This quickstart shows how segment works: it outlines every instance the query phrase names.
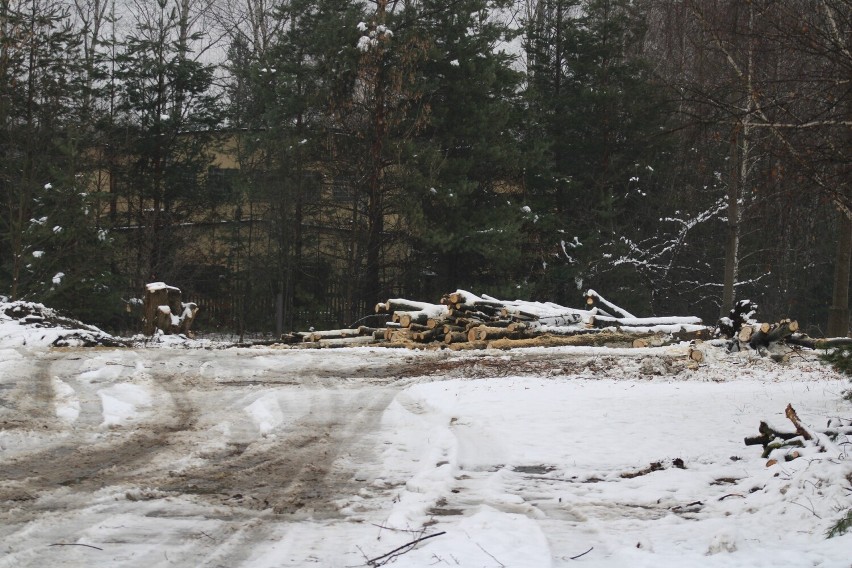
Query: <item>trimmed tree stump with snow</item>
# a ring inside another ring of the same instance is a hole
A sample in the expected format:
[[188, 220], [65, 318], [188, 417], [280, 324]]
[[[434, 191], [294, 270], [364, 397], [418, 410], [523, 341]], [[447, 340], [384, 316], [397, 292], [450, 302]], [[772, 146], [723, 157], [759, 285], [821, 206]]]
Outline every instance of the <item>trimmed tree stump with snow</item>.
[[152, 336], [159, 330], [165, 334], [189, 334], [191, 326], [198, 311], [196, 303], [182, 303], [181, 298], [182, 293], [179, 288], [161, 282], [147, 283], [144, 301], [144, 325], [143, 330], [145, 335]]

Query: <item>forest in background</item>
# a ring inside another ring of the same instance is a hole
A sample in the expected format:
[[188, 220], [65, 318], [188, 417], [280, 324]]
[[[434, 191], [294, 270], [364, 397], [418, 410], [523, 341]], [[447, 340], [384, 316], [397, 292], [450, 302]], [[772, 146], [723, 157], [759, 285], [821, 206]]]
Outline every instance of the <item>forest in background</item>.
[[[132, 307], [148, 281], [166, 281], [200, 304], [198, 331], [274, 331], [350, 324], [372, 313], [375, 302], [399, 296], [433, 302], [458, 287], [495, 296], [578, 305], [589, 287], [640, 315], [694, 315], [713, 321], [739, 298], [757, 302], [763, 321], [792, 316], [812, 335], [847, 335], [852, 230], [852, 0], [399, 0], [0, 0], [0, 295], [44, 302], [114, 331], [140, 327]], [[216, 145], [226, 145], [238, 168], [212, 168]]]

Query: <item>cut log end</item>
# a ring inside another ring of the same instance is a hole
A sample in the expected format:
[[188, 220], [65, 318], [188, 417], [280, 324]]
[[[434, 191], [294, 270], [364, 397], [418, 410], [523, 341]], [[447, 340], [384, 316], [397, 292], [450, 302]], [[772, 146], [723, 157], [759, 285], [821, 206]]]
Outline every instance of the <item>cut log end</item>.
[[689, 358], [693, 361], [697, 363], [702, 363], [705, 358], [703, 351], [694, 348], [690, 348], [689, 353]]

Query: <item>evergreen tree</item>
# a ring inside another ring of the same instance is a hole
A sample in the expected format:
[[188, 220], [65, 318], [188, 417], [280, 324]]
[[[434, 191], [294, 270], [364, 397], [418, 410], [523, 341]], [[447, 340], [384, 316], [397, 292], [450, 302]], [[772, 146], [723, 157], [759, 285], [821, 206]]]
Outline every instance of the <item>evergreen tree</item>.
[[522, 75], [513, 68], [516, 59], [505, 50], [515, 33], [496, 16], [506, 5], [478, 0], [451, 2], [429, 0], [418, 4], [406, 17], [429, 49], [417, 71], [422, 111], [416, 137], [408, 147], [408, 167], [403, 170], [407, 183], [407, 211], [411, 225], [411, 281], [427, 283], [421, 293], [433, 296], [462, 286], [497, 293], [515, 294], [525, 278], [517, 271], [522, 253], [521, 224], [524, 216], [523, 205], [513, 187], [517, 187], [522, 166], [518, 135], [521, 116], [518, 96]]
[[[641, 13], [627, 0], [542, 1], [527, 23], [525, 43], [529, 65], [526, 96], [529, 118], [524, 137], [530, 142], [543, 137], [546, 159], [533, 163], [526, 176], [532, 210], [538, 215], [537, 223], [529, 225], [531, 240], [537, 245], [538, 257], [529, 269], [537, 274], [540, 295], [559, 301], [571, 302], [581, 288], [593, 285], [595, 275], [609, 270], [607, 248], [617, 245], [625, 234], [654, 228], [640, 225], [646, 217], [636, 213], [653, 210], [648, 201], [656, 199], [657, 170], [665, 168], [665, 146], [659, 131], [666, 122], [665, 108], [655, 90], [647, 64], [641, 58], [644, 25]], [[606, 285], [616, 299], [637, 292], [628, 274]], [[642, 301], [637, 296], [627, 303]]]
[[184, 280], [183, 267], [175, 264], [175, 251], [181, 244], [175, 229], [179, 224], [198, 221], [201, 213], [214, 205], [205, 193], [205, 175], [211, 160], [209, 152], [212, 130], [219, 124], [221, 116], [217, 98], [212, 92], [213, 68], [192, 58], [192, 43], [200, 40], [203, 34], [189, 29], [184, 3], [173, 6], [166, 0], [159, 0], [149, 12], [137, 14], [136, 27], [122, 43], [123, 52], [118, 57], [117, 81], [119, 86], [117, 123], [124, 137], [121, 160], [126, 165], [119, 173], [120, 192], [125, 201], [127, 230], [128, 270], [137, 291], [149, 279], [163, 279], [178, 283]]
[[[261, 262], [270, 269], [250, 276], [255, 295], [275, 296], [277, 300], [277, 330], [290, 329], [295, 325], [294, 315], [297, 309], [322, 305], [327, 284], [322, 277], [326, 272], [317, 262], [305, 262], [305, 241], [317, 242], [316, 235], [306, 235], [309, 214], [316, 216], [321, 207], [322, 179], [337, 177], [329, 152], [329, 133], [335, 107], [347, 106], [351, 95], [356, 57], [357, 22], [362, 19], [360, 7], [350, 2], [328, 1], [296, 1], [281, 5], [271, 16], [278, 33], [269, 39], [263, 50], [251, 49], [252, 42], [237, 37], [231, 48], [240, 63], [233, 66], [232, 122], [245, 132], [240, 138], [240, 152], [244, 199], [262, 204], [272, 246]], [[333, 225], [334, 211], [327, 211], [322, 217], [325, 223]], [[245, 251], [243, 238], [237, 238], [233, 246]]]
[[33, 202], [32, 218], [26, 232], [27, 253], [25, 267], [27, 297], [68, 312], [85, 322], [115, 329], [121, 325], [119, 315], [122, 307], [118, 279], [112, 271], [109, 262], [112, 256], [112, 237], [108, 231], [97, 227], [96, 196], [88, 191], [87, 174], [80, 174], [71, 182], [65, 180], [62, 186], [47, 182]]
[[0, 278], [6, 291], [14, 298], [30, 298], [69, 310], [81, 317], [89, 316], [99, 323], [108, 323], [108, 311], [118, 307], [109, 272], [103, 263], [107, 240], [98, 230], [83, 154], [87, 134], [84, 130], [82, 101], [86, 92], [85, 72], [80, 52], [80, 34], [74, 30], [69, 8], [60, 2], [41, 0], [35, 2], [3, 2], [0, 6], [0, 193], [4, 196], [0, 218]]

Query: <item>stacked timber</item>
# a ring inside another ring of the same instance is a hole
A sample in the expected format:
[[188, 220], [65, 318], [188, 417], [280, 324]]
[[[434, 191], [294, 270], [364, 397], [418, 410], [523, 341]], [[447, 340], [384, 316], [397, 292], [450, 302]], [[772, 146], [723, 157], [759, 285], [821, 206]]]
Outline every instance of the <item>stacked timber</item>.
[[442, 295], [437, 305], [398, 297], [376, 304], [375, 312], [388, 320], [380, 327], [356, 327], [345, 329], [291, 333], [281, 337], [282, 342], [301, 347], [330, 347], [372, 345], [395, 347], [448, 347], [453, 349], [575, 345], [591, 346], [620, 345], [643, 348], [686, 343], [689, 349], [683, 353], [695, 364], [703, 363], [704, 355], [700, 342], [712, 338], [726, 338], [729, 351], [749, 349], [764, 352], [779, 344], [815, 348], [852, 346], [852, 338], [812, 339], [800, 333], [796, 320], [783, 320], [776, 323], [759, 322], [754, 319], [758, 305], [748, 300], [741, 300], [714, 328], [705, 326], [698, 317], [638, 317], [591, 290], [585, 292], [585, 309], [574, 309], [550, 302], [510, 301], [460, 290]]
[[356, 328], [316, 331], [312, 329], [306, 332], [297, 332], [284, 334], [279, 342], [295, 346], [312, 347], [341, 347], [365, 345], [370, 345], [382, 340], [384, 336], [384, 330], [365, 326], [360, 326]]
[[637, 337], [647, 338], [680, 335], [678, 341], [700, 338], [706, 335], [707, 330], [698, 317], [639, 318], [607, 301], [591, 289], [587, 294], [588, 309], [574, 309], [550, 302], [508, 301], [485, 295], [480, 296], [464, 290], [443, 294], [438, 305], [398, 298], [379, 303], [375, 307], [375, 312], [390, 317], [384, 329], [363, 328], [289, 335], [287, 341], [306, 343], [312, 346], [337, 345], [377, 344], [406, 346], [429, 345], [455, 348], [508, 347], [537, 344], [544, 345], [597, 345], [617, 343], [631, 344]]

